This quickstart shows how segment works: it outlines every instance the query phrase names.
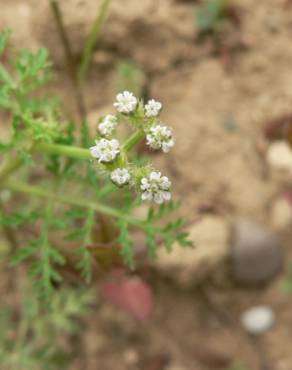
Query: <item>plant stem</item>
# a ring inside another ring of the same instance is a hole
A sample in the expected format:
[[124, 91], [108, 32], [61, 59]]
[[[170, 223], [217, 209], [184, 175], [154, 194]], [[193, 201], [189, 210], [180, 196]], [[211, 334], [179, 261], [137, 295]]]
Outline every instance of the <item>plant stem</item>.
[[45, 154], [56, 155], [61, 155], [77, 159], [83, 159], [88, 160], [92, 158], [89, 149], [88, 149], [72, 146], [57, 144], [40, 143], [35, 145], [34, 150]]
[[75, 74], [75, 71], [73, 59], [73, 55], [71, 47], [67, 33], [64, 25], [63, 18], [62, 14], [60, 9], [58, 0], [50, 0], [50, 2], [52, 10], [58, 30], [62, 44], [64, 49], [66, 60], [70, 74]]
[[85, 81], [90, 63], [91, 63], [92, 57], [93, 52], [97, 37], [98, 37], [101, 32], [104, 23], [107, 15], [108, 10], [111, 0], [103, 0], [99, 9], [91, 31], [88, 37], [84, 48], [80, 65], [78, 73], [78, 78], [80, 85]]
[[100, 203], [93, 202], [89, 200], [78, 198], [74, 196], [69, 196], [59, 195], [46, 189], [35, 186], [32, 186], [24, 183], [8, 181], [4, 186], [5, 188], [15, 192], [21, 193], [38, 197], [75, 206], [94, 210], [115, 218], [121, 218], [133, 225], [139, 226], [143, 226], [143, 220], [138, 220], [116, 209]]
[[[33, 150], [36, 151], [41, 152], [45, 154], [57, 155], [61, 155], [77, 159], [83, 159], [87, 160], [92, 159], [89, 149], [79, 147], [57, 144], [38, 143], [34, 146]], [[140, 130], [134, 133], [122, 146], [121, 149], [126, 152], [129, 152], [144, 136], [144, 132]], [[1, 176], [0, 181], [1, 183]]]
[[[78, 147], [58, 144], [38, 143], [33, 146], [32, 151], [40, 152], [44, 154], [55, 155], [61, 155], [77, 159], [85, 160], [89, 160], [92, 158], [89, 149]], [[0, 184], [5, 182], [5, 181], [9, 176], [23, 165], [23, 160], [19, 157], [9, 159], [0, 167]], [[144, 136], [144, 132], [139, 130], [134, 133], [122, 146], [122, 150], [126, 152], [130, 151]]]
[[123, 145], [122, 148], [125, 152], [129, 152], [144, 136], [145, 135], [143, 131], [141, 130], [139, 130], [135, 132], [129, 138]]
[[55, 20], [60, 37], [64, 50], [67, 66], [68, 71], [73, 87], [74, 94], [80, 117], [84, 123], [86, 116], [86, 112], [83, 93], [78, 81], [77, 74], [76, 66], [73, 55], [72, 50], [68, 36], [64, 25], [62, 13], [57, 0], [50, 0], [52, 10]]

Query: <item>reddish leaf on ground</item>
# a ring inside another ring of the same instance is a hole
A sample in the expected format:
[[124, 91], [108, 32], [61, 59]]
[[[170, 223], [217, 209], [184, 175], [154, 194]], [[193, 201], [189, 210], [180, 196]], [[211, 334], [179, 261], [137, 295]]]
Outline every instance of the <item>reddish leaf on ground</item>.
[[137, 277], [125, 277], [125, 276], [118, 279], [113, 279], [112, 281], [104, 283], [101, 289], [102, 296], [108, 301], [126, 311], [134, 317], [139, 320], [146, 320], [150, 317], [153, 307], [153, 294], [151, 289], [149, 285]]

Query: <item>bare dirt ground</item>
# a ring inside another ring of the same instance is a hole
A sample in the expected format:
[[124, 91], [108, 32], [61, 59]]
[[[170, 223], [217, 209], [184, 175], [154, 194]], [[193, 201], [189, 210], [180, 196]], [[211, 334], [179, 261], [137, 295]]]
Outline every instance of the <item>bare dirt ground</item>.
[[[266, 167], [264, 150], [261, 146], [262, 128], [266, 122], [281, 115], [291, 113], [292, 91], [292, 9], [285, 0], [252, 1], [246, 0], [237, 1], [242, 19], [240, 35], [246, 44], [246, 48], [233, 54], [229, 64], [219, 55], [213, 55], [210, 45], [199, 45], [196, 41], [196, 26], [194, 20], [194, 1], [164, 0], [115, 0], [96, 51], [88, 82], [85, 87], [86, 106], [89, 116], [107, 110], [116, 92], [116, 67], [118, 62], [125, 59], [133, 61], [146, 73], [147, 93], [164, 103], [163, 120], [174, 128], [176, 139], [175, 149], [167, 156], [156, 156], [153, 161], [173, 178], [175, 195], [183, 200], [182, 212], [192, 222], [196, 220], [203, 205], [211, 205], [212, 211], [229, 220], [245, 216], [273, 227], [269, 210], [273, 200], [282, 190], [289, 177], [279, 179]], [[83, 332], [83, 347], [71, 369], [134, 370], [206, 370], [227, 369], [234, 364], [243, 364], [247, 370], [292, 370], [292, 318], [291, 313], [292, 297], [282, 293], [280, 286], [284, 273], [268, 285], [259, 288], [243, 289], [228, 281], [225, 273], [218, 272], [198, 288], [184, 290], [161, 277], [149, 278], [154, 290], [155, 308], [152, 319], [145, 323], [137, 322], [126, 314], [104, 302], [92, 317]], [[47, 1], [0, 0], [0, 24], [13, 28], [15, 46], [36, 47], [42, 45], [48, 47], [56, 64], [58, 91], [63, 97], [65, 110], [72, 114], [73, 99], [70, 93], [70, 82], [65, 74], [62, 50], [50, 13]], [[80, 57], [81, 48], [96, 12], [98, 1], [86, 0], [69, 0], [61, 3], [76, 58]], [[276, 325], [256, 341], [245, 334], [240, 327], [239, 316], [246, 307], [260, 304], [268, 304], [276, 311]], [[291, 239], [283, 229], [282, 238], [287, 255], [291, 254]]]

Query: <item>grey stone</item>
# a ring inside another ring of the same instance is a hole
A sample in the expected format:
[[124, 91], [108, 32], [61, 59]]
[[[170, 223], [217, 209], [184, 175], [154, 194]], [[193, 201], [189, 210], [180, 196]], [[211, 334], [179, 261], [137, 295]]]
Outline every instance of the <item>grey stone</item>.
[[256, 284], [268, 282], [271, 279], [280, 271], [283, 263], [283, 250], [279, 241], [275, 234], [258, 224], [249, 220], [240, 220], [233, 226], [231, 242], [231, 272], [232, 276], [238, 283], [247, 284]]

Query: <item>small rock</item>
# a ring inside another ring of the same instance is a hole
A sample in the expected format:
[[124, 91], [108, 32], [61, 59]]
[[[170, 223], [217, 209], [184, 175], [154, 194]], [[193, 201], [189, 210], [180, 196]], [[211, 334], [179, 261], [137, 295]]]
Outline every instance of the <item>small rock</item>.
[[176, 282], [185, 287], [191, 286], [212, 272], [227, 255], [228, 251], [229, 223], [221, 218], [213, 216], [208, 216], [196, 223], [188, 230], [190, 239], [194, 244], [194, 248], [183, 248], [178, 245], [174, 245], [171, 253], [167, 252], [164, 248], [160, 248], [158, 252], [158, 257], [155, 266], [163, 273]]
[[291, 204], [289, 204], [288, 200], [283, 197], [281, 197], [276, 200], [272, 206], [271, 211], [271, 223], [275, 229], [280, 230], [282, 230], [289, 226], [291, 226], [292, 222], [292, 208]]
[[267, 152], [267, 161], [271, 168], [271, 169], [287, 171], [288, 172], [292, 172], [292, 150], [291, 150], [289, 145], [284, 141], [276, 141], [270, 146]]
[[273, 326], [275, 319], [273, 310], [269, 307], [265, 306], [256, 306], [258, 307], [253, 307], [243, 312], [240, 318], [243, 328], [249, 333], [254, 335], [263, 333], [268, 330]]
[[281, 270], [283, 259], [283, 253], [282, 248], [275, 234], [254, 222], [247, 220], [241, 220], [234, 224], [231, 241], [231, 269], [232, 277], [238, 282], [244, 284], [256, 284], [266, 282], [272, 278]]

